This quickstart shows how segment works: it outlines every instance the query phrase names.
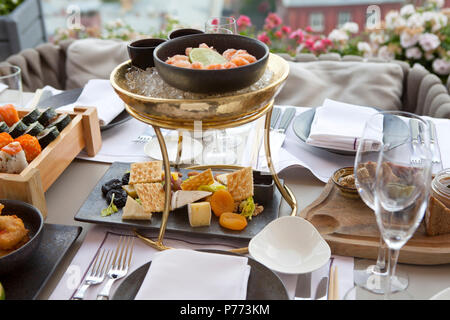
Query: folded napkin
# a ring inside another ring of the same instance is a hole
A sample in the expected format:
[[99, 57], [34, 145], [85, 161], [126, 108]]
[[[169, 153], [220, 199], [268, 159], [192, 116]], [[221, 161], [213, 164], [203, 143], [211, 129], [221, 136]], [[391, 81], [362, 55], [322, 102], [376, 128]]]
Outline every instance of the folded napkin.
[[[370, 117], [379, 112], [373, 108], [354, 105], [349, 104], [326, 99], [322, 107], [317, 108], [312, 122], [309, 136], [306, 142], [307, 144], [319, 147], [348, 151], [356, 151], [364, 131], [365, 123]], [[379, 131], [379, 133], [374, 133], [367, 137], [371, 140], [366, 140], [365, 149], [368, 150], [372, 149], [376, 150], [382, 140], [382, 136], [383, 122], [381, 117], [373, 124]]]
[[250, 269], [247, 257], [236, 256], [203, 252], [185, 249], [170, 249], [155, 254], [147, 274], [135, 298], [137, 300], [245, 300]]
[[101, 126], [108, 124], [124, 110], [124, 103], [115, 92], [109, 81], [110, 80], [96, 79], [88, 81], [79, 97], [75, 103], [61, 107], [62, 110], [72, 110], [74, 106], [89, 107], [96, 107]]

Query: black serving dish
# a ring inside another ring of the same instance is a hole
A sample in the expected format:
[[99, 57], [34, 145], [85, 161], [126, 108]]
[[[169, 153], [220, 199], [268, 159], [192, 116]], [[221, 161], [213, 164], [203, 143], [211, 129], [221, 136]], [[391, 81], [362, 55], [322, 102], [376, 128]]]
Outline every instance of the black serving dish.
[[154, 51], [157, 46], [167, 41], [166, 39], [154, 38], [143, 39], [137, 40], [131, 43], [127, 47], [128, 53], [131, 60], [132, 65], [139, 68], [144, 70], [150, 67], [154, 67], [153, 54]]
[[5, 206], [2, 211], [2, 216], [11, 215], [15, 215], [20, 218], [21, 218], [24, 224], [25, 228], [29, 230], [29, 241], [19, 248], [4, 256], [0, 257], [0, 275], [6, 274], [16, 269], [26, 262], [32, 255], [35, 252], [41, 241], [41, 233], [44, 223], [44, 219], [40, 211], [30, 204], [16, 200], [12, 200], [0, 199], [0, 202]]
[[203, 34], [204, 32], [204, 31], [196, 29], [188, 28], [181, 28], [183, 29], [178, 29], [171, 31], [168, 35], [168, 39], [171, 40], [184, 36], [196, 34]]
[[254, 198], [257, 199], [258, 203], [262, 205], [265, 205], [273, 200], [274, 190], [274, 181], [272, 177], [269, 173], [263, 173], [259, 171], [253, 171], [254, 189]]
[[[251, 85], [260, 79], [264, 73], [266, 68], [269, 56], [269, 48], [261, 41], [245, 36], [229, 34], [198, 34], [180, 37], [166, 42], [158, 46], [153, 52], [155, 66], [162, 79], [169, 84], [178, 89], [198, 93], [221, 93], [239, 90]], [[205, 43], [209, 46], [213, 47], [221, 54], [226, 50], [231, 48], [248, 50], [248, 53], [256, 57], [257, 61], [247, 65], [229, 69], [217, 70], [205, 70], [191, 69], [178, 67], [165, 63], [168, 58], [177, 54], [185, 54], [186, 47], [198, 47], [201, 43]]]

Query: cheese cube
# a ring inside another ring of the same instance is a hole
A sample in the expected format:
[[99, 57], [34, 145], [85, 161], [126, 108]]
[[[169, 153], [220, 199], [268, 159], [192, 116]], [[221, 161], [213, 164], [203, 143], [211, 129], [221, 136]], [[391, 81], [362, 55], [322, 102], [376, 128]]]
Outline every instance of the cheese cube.
[[189, 222], [192, 227], [207, 226], [209, 226], [211, 221], [211, 207], [209, 202], [199, 202], [197, 203], [192, 203], [188, 204], [188, 212]]

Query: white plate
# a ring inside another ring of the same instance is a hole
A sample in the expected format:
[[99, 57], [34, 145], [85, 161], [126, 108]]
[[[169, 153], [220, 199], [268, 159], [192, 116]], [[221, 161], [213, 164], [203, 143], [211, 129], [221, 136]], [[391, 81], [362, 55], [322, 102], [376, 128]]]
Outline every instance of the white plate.
[[297, 274], [308, 273], [318, 269], [324, 265], [331, 258], [331, 251], [329, 246], [314, 226], [309, 222], [301, 217], [293, 216], [286, 216], [276, 219], [270, 223], [254, 237], [251, 240], [249, 244], [249, 252], [252, 257], [269, 268], [275, 271], [287, 274]]
[[450, 300], [450, 287], [446, 289], [445, 289], [431, 297], [430, 300]]
[[[180, 161], [182, 163], [196, 163], [193, 160], [200, 156], [202, 154], [203, 148], [202, 144], [198, 141], [192, 138], [185, 134], [183, 137], [182, 153]], [[157, 160], [162, 160], [162, 157], [160, 147], [157, 138], [153, 137], [144, 147], [144, 152], [150, 157]], [[170, 162], [175, 162], [176, 158], [178, 142], [178, 135], [168, 135], [164, 137]]]

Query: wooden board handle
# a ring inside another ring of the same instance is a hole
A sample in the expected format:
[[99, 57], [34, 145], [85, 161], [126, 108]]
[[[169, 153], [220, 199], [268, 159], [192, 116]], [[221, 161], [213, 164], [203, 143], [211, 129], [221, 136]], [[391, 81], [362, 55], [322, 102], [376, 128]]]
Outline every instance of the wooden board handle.
[[34, 168], [25, 175], [11, 174], [3, 174], [0, 179], [0, 198], [24, 201], [34, 206], [40, 210], [45, 220], [47, 213], [47, 209], [45, 197], [42, 184], [39, 170]]
[[78, 113], [82, 113], [83, 132], [83, 136], [85, 141], [85, 150], [88, 156], [92, 157], [96, 155], [100, 149], [102, 144], [100, 125], [97, 110], [95, 107], [74, 107], [74, 111]]

